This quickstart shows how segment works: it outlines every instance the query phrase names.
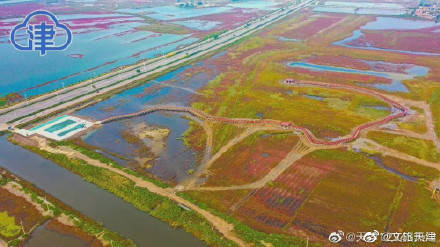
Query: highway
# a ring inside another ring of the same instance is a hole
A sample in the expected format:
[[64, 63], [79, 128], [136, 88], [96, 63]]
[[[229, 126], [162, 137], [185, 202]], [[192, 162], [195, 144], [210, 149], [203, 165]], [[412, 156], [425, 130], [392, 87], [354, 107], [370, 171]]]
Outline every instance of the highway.
[[8, 125], [14, 127], [20, 124], [25, 123], [60, 110], [67, 109], [72, 106], [92, 99], [100, 94], [104, 94], [110, 91], [127, 85], [141, 79], [180, 65], [192, 60], [203, 56], [235, 42], [289, 15], [313, 4], [317, 0], [309, 0], [299, 4], [290, 4], [267, 15], [251, 21], [244, 25], [228, 31], [220, 35], [215, 39], [213, 38], [199, 42], [193, 44], [162, 57], [153, 59], [106, 74], [100, 77], [82, 82], [70, 87], [53, 92], [18, 104], [4, 109], [0, 110], [0, 127]]

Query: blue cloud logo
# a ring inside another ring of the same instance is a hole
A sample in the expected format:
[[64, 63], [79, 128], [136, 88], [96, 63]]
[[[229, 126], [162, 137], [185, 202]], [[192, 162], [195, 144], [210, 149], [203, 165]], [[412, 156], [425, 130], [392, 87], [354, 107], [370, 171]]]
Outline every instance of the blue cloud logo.
[[[69, 28], [65, 25], [60, 23], [59, 22], [55, 15], [47, 11], [39, 10], [28, 15], [21, 24], [15, 26], [10, 35], [10, 40], [12, 44], [17, 50], [26, 51], [39, 51], [41, 56], [45, 56], [47, 51], [64, 50], [68, 48], [72, 41], [72, 33]], [[25, 27], [27, 30], [27, 45], [22, 45], [16, 42], [16, 34], [18, 30], [24, 29]], [[55, 44], [55, 38], [57, 34], [57, 30], [61, 29], [65, 32], [67, 36], [66, 40], [64, 44], [60, 45]], [[54, 24], [50, 24], [45, 21], [35, 24], [29, 24], [30, 20], [36, 16], [45, 16], [49, 18]]]

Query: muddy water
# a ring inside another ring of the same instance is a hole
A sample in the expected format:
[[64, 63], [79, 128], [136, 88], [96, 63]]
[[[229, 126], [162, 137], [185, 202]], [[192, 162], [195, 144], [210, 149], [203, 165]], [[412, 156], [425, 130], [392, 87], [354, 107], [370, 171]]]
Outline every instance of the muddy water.
[[[182, 230], [176, 230], [172, 228], [167, 224], [153, 217], [146, 213], [139, 211], [135, 207], [119, 198], [113, 194], [85, 181], [79, 176], [72, 173], [56, 164], [22, 148], [14, 145], [8, 142], [5, 136], [0, 137], [0, 166], [5, 168], [19, 176], [29, 181], [62, 201], [76, 210], [93, 219], [104, 224], [104, 226], [133, 240], [139, 246], [157, 246], [164, 247], [185, 246], [189, 247], [206, 246], [205, 244], [188, 233]], [[59, 236], [47, 234], [47, 241], [56, 241]]]
[[[195, 151], [190, 149], [186, 146], [181, 138], [189, 127], [189, 120], [183, 117], [189, 115], [176, 113], [162, 112], [157, 112], [151, 114], [108, 124], [88, 135], [84, 139], [87, 143], [112, 152], [122, 155], [131, 159], [135, 159], [135, 152], [137, 146], [129, 143], [122, 137], [121, 132], [126, 129], [139, 124], [145, 124], [151, 127], [170, 129], [170, 133], [164, 140], [165, 147], [155, 160], [150, 163], [154, 166], [146, 170], [160, 178], [172, 182], [182, 182], [188, 175], [188, 169], [194, 169], [197, 164], [196, 159], [199, 154]], [[144, 139], [145, 144], [148, 146], [152, 140]]]
[[[197, 158], [200, 154], [184, 145], [181, 137], [189, 129], [189, 120], [182, 118], [181, 114], [157, 112], [145, 116], [141, 116], [130, 119], [113, 122], [106, 124], [101, 128], [90, 133], [83, 138], [86, 142], [105, 151], [125, 156], [132, 161], [138, 158], [136, 152], [139, 147], [126, 141], [122, 136], [123, 131], [132, 129], [135, 125], [144, 124], [150, 127], [165, 128], [171, 131], [165, 142], [165, 148], [155, 160], [147, 162], [150, 168], [143, 164], [137, 164], [138, 167], [144, 165], [145, 170], [162, 179], [172, 182], [179, 182], [185, 179], [189, 170], [195, 168]], [[209, 62], [227, 54], [223, 51], [204, 62], [200, 62], [195, 65], [189, 65], [176, 70], [138, 87], [127, 90], [106, 100], [76, 112], [76, 115], [100, 120], [110, 117], [139, 111], [149, 106], [156, 105], [190, 106], [192, 97], [199, 96], [197, 90], [216, 77], [220, 72]], [[201, 71], [189, 73], [187, 72], [197, 66], [205, 68]], [[114, 160], [126, 167], [130, 162]], [[143, 141], [148, 145], [149, 140], [145, 137]], [[132, 135], [137, 133], [133, 130]]]

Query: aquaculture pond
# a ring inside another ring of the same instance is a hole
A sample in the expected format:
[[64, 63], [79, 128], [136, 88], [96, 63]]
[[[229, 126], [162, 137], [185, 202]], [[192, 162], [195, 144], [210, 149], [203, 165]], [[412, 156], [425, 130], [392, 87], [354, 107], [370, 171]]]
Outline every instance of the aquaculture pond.
[[203, 8], [188, 8], [178, 7], [174, 5], [170, 5], [151, 7], [146, 7], [127, 9], [119, 9], [118, 12], [122, 13], [137, 14], [150, 17], [159, 20], [163, 20], [167, 21], [172, 20], [183, 19], [196, 18], [211, 15], [218, 14], [222, 14], [230, 12], [235, 9], [275, 10], [280, 3], [273, 0], [265, 1], [267, 0], [247, 0], [245, 1], [235, 1], [224, 6], [215, 6]]
[[[170, 246], [168, 247], [181, 246], [193, 247], [200, 246], [205, 246], [205, 244], [190, 234], [182, 230], [172, 228], [167, 224], [145, 213], [138, 210], [133, 206], [111, 193], [83, 180], [80, 176], [76, 175], [54, 163], [43, 158], [38, 155], [26, 150], [7, 141], [6, 135], [0, 138], [0, 166], [23, 178], [49, 193], [68, 205], [94, 220], [101, 222], [109, 229], [119, 233], [126, 237], [131, 239], [139, 246]], [[31, 242], [36, 244], [31, 246], [44, 246], [38, 244], [51, 243], [55, 243], [64, 237], [57, 234], [49, 233], [43, 228], [40, 228]], [[44, 240], [40, 235], [44, 234]]]
[[[440, 52], [435, 51], [435, 52], [420, 51], [407, 49], [391, 48], [383, 48], [376, 45], [374, 40], [368, 40], [359, 42], [365, 35], [366, 31], [384, 32], [395, 31], [416, 31], [420, 34], [429, 34], [434, 35], [440, 31], [440, 24], [433, 21], [421, 20], [417, 20], [393, 17], [377, 17], [375, 21], [370, 22], [366, 24], [359, 29], [354, 31], [351, 36], [339, 41], [332, 43], [335, 45], [353, 48], [370, 50], [387, 51], [418, 55], [440, 55]], [[436, 38], [432, 38], [433, 42]]]
[[[411, 65], [405, 65], [408, 67], [405, 71], [397, 72], [388, 72], [384, 70], [364, 70], [349, 68], [332, 66], [324, 65], [320, 65], [304, 62], [292, 62], [288, 64], [291, 67], [304, 69], [312, 71], [327, 72], [347, 73], [351, 74], [368, 75], [373, 76], [380, 77], [393, 80], [390, 84], [384, 83], [374, 83], [370, 85], [376, 88], [381, 89], [386, 91], [395, 92], [408, 92], [407, 87], [401, 82], [404, 80], [409, 80], [418, 77], [426, 76], [429, 72], [429, 68], [421, 66]], [[391, 67], [391, 68], [400, 66], [396, 64], [391, 63], [374, 61], [363, 61], [364, 63], [369, 64], [372, 68], [381, 67], [377, 65], [381, 65]]]
[[[32, 52], [17, 51], [9, 42], [9, 32], [21, 19], [0, 19], [0, 54], [10, 59], [0, 59], [0, 76], [9, 80], [0, 80], [0, 96], [19, 91], [25, 97], [42, 94], [87, 79], [94, 77], [121, 66], [135, 63], [140, 60], [155, 57], [159, 55], [168, 53], [183, 45], [187, 45], [196, 41], [190, 34], [182, 35], [153, 33], [139, 28], [146, 25], [145, 19], [131, 15], [110, 13], [102, 14], [83, 14], [59, 15], [60, 22], [67, 24], [73, 32], [73, 42], [66, 51], [48, 52], [44, 57]], [[21, 34], [19, 42], [25, 41], [26, 34]]]

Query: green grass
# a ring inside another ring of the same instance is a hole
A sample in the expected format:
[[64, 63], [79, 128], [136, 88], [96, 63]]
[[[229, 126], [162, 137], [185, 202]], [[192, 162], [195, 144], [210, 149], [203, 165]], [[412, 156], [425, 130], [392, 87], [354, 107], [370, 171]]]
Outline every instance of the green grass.
[[74, 142], [70, 141], [60, 141], [58, 142], [51, 142], [50, 145], [54, 147], [61, 146], [67, 146], [89, 157], [89, 158], [97, 160], [103, 163], [119, 169], [122, 170], [127, 173], [141, 178], [145, 180], [153, 183], [158, 186], [162, 188], [165, 188], [169, 186], [167, 184], [155, 179], [141, 175], [134, 171], [128, 168], [126, 168], [118, 164], [111, 159], [104, 155], [100, 153], [91, 150], [76, 144]]
[[[427, 190], [425, 186], [418, 184], [404, 181], [402, 191], [403, 195], [400, 200], [399, 207], [395, 212], [390, 222], [390, 232], [396, 231], [401, 232], [439, 232], [440, 226], [440, 210], [436, 201], [431, 199], [431, 194], [429, 190]], [[431, 247], [438, 246], [438, 243], [424, 243], [423, 246]], [[413, 247], [421, 246], [420, 243], [412, 243], [412, 244], [407, 245]]]
[[[70, 218], [73, 222], [76, 228], [75, 231], [82, 231], [90, 236], [98, 238], [102, 235], [109, 242], [111, 242], [113, 247], [132, 247], [136, 246], [133, 241], [122, 236], [115, 232], [113, 232], [103, 226], [102, 224], [90, 219], [66, 205], [62, 202], [38, 188], [34, 185], [10, 173], [6, 170], [0, 168], [0, 172], [3, 174], [0, 180], [0, 186], [4, 186], [9, 182], [13, 182], [18, 184], [21, 186], [20, 190], [28, 196], [30, 196], [31, 200], [37, 204], [48, 213], [52, 212], [54, 217], [50, 216], [45, 216], [43, 221], [39, 223], [43, 223], [47, 220], [57, 217], [63, 214]], [[17, 246], [28, 238], [30, 237], [29, 232], [15, 237], [15, 239], [8, 242], [10, 246]], [[3, 222], [0, 216], [0, 223]]]
[[7, 104], [7, 100], [4, 98], [0, 98], [0, 108], [6, 106]]
[[214, 123], [213, 125], [212, 123], [213, 135], [213, 153], [217, 152], [226, 144], [233, 138], [242, 133], [244, 129], [233, 125], [231, 125], [220, 123]]
[[132, 181], [127, 178], [103, 168], [92, 166], [82, 160], [76, 159], [70, 159], [66, 156], [61, 154], [56, 154], [47, 152], [34, 147], [26, 147], [32, 151], [39, 154], [44, 157], [57, 163], [77, 174], [81, 175], [86, 181], [93, 183], [102, 188], [118, 196], [128, 202], [132, 204], [137, 208], [167, 222], [174, 227], [181, 227], [187, 231], [192, 233], [197, 237], [211, 246], [236, 246], [236, 244], [224, 238], [220, 233], [216, 231], [214, 227], [201, 216], [192, 211], [187, 211], [183, 209], [177, 204], [167, 198], [158, 195], [151, 192], [144, 188], [137, 187]]
[[402, 152], [418, 158], [433, 162], [438, 162], [440, 159], [440, 154], [432, 141], [420, 139], [399, 135], [376, 131], [372, 131], [367, 134], [367, 137], [375, 141], [380, 144], [385, 146]]
[[196, 149], [197, 150], [204, 150], [206, 142], [207, 137], [203, 127], [196, 121], [190, 119], [189, 123], [189, 127], [187, 131], [183, 134], [183, 139], [185, 146]]
[[412, 162], [400, 159], [395, 158], [390, 156], [383, 156], [382, 159], [383, 161], [386, 166], [394, 169], [406, 175], [413, 177], [421, 178], [427, 180], [427, 181], [431, 181], [440, 177], [440, 171], [434, 168], [430, 167], [423, 166]]
[[[350, 133], [354, 127], [386, 116], [391, 112], [372, 108], [365, 106], [387, 106], [384, 102], [374, 97], [349, 91], [314, 87], [287, 87], [279, 82], [284, 79], [291, 76], [285, 70], [285, 65], [272, 62], [272, 58], [265, 53], [254, 56], [260, 61], [243, 68], [232, 70], [225, 72], [212, 81], [205, 87], [203, 92], [207, 97], [194, 103], [193, 107], [200, 109], [214, 115], [235, 118], [258, 118], [258, 114], [264, 114], [263, 118], [294, 122], [295, 124], [309, 128], [317, 137], [336, 137]], [[303, 97], [307, 94], [323, 97], [322, 101]]]
[[7, 212], [0, 212], [0, 235], [6, 238], [10, 238], [18, 236], [21, 232], [21, 227], [17, 225], [16, 225], [14, 217], [10, 217]]

